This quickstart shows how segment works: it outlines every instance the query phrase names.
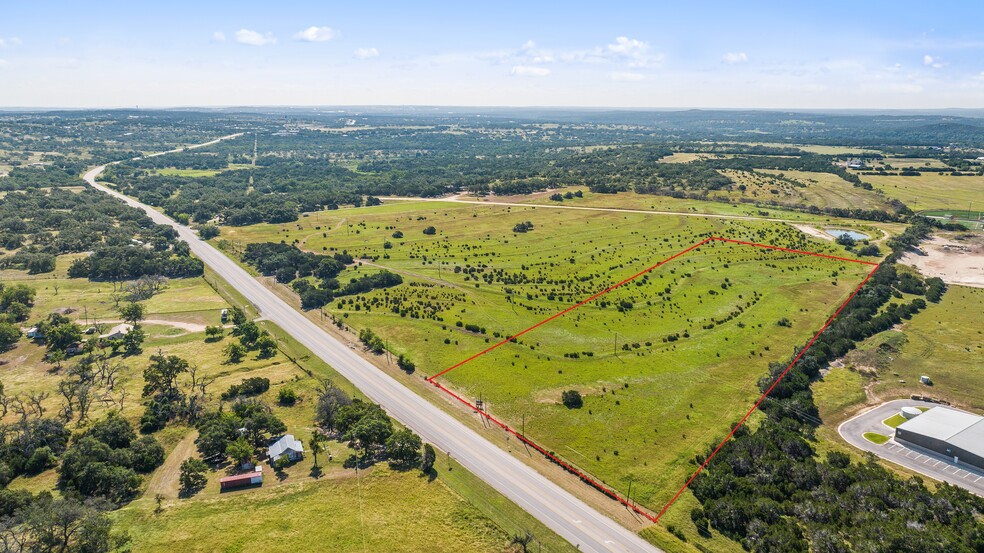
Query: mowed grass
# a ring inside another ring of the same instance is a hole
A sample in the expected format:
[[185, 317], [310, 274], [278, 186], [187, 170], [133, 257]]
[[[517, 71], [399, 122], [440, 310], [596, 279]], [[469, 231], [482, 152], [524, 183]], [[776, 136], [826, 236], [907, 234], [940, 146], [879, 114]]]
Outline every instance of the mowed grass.
[[878, 445], [881, 445], [887, 442], [890, 438], [884, 435], [872, 432], [864, 432], [863, 437], [869, 441]]
[[973, 210], [984, 204], [984, 176], [954, 176], [936, 173], [923, 173], [917, 176], [867, 175], [860, 176], [864, 181], [869, 182], [877, 189], [883, 191], [887, 197], [899, 199], [914, 211], [945, 209]]
[[[485, 399], [494, 415], [519, 430], [524, 420], [527, 435], [624, 493], [632, 479], [634, 499], [650, 507], [661, 507], [693, 468], [692, 456], [720, 438], [758, 396], [757, 380], [766, 373], [769, 362], [787, 359], [793, 346], [804, 343], [868, 270], [865, 266], [714, 242], [690, 254], [447, 375], [443, 380], [472, 400]], [[326, 309], [356, 329], [369, 327], [386, 339], [394, 353], [408, 353], [423, 375], [432, 375], [565, 308], [660, 261], [711, 234], [845, 253], [834, 245], [804, 242], [800, 233], [782, 224], [671, 216], [419, 202], [312, 214], [294, 224], [222, 229], [228, 240], [296, 242], [311, 251], [344, 250], [404, 275], [408, 282], [399, 287], [335, 301]], [[586, 399], [583, 409], [569, 411], [559, 403], [564, 389], [578, 389]], [[512, 234], [515, 223], [530, 220], [536, 228], [527, 234]], [[379, 269], [365, 265], [345, 271], [341, 280]], [[460, 322], [485, 329], [474, 333], [456, 325]], [[438, 228], [435, 237], [422, 234], [430, 224]], [[671, 333], [682, 336], [676, 342], [663, 342]], [[619, 311], [621, 301], [631, 302], [633, 307]], [[792, 327], [776, 325], [787, 317]], [[740, 309], [740, 316], [721, 321]], [[399, 229], [404, 238], [391, 237]]]
[[416, 472], [394, 473], [382, 465], [360, 474], [318, 482], [246, 490], [212, 498], [184, 501], [169, 505], [161, 514], [154, 514], [152, 497], [135, 503], [116, 513], [118, 523], [129, 530], [135, 551], [160, 552], [187, 551], [213, 552], [280, 551], [417, 551], [422, 552], [503, 551], [509, 539], [505, 532], [485, 519], [477, 509], [455, 494], [440, 481], [430, 481]]

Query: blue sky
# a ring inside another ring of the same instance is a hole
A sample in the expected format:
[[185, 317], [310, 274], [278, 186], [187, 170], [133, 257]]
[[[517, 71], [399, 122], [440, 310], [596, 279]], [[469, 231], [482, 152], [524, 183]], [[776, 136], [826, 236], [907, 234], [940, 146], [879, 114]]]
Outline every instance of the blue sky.
[[958, 2], [663, 2], [424, 2], [185, 2], [60, 2], [7, 2], [0, 10], [0, 106], [109, 107], [368, 104], [772, 108], [984, 108], [984, 2], [973, 0]]

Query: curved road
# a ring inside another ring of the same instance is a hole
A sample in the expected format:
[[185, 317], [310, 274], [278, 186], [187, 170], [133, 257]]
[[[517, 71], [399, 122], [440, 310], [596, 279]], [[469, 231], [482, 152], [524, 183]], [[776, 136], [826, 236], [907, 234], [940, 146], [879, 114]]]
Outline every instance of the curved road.
[[97, 183], [96, 179], [104, 169], [104, 165], [89, 170], [83, 177], [89, 185], [146, 212], [155, 222], [173, 227], [190, 246], [192, 252], [259, 309], [263, 317], [275, 323], [331, 366], [372, 400], [382, 405], [390, 415], [454, 458], [462, 465], [564, 538], [584, 551], [657, 552], [661, 551], [618, 523], [598, 512], [536, 471], [493, 444], [436, 406], [400, 384], [331, 336], [279, 298], [218, 250], [202, 240], [188, 227], [180, 224], [150, 207]]

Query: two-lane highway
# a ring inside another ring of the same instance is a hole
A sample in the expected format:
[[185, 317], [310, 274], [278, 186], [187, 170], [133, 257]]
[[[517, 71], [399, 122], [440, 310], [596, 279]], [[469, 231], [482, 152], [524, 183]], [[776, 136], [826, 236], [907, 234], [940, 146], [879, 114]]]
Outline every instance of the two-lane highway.
[[[99, 166], [87, 172], [83, 178], [92, 186], [146, 212], [157, 223], [172, 226], [190, 246], [193, 253], [260, 310], [263, 317], [275, 323], [339, 372], [368, 397], [383, 406], [390, 415], [442, 450], [448, 452], [465, 467], [561, 536], [585, 551], [613, 551], [656, 552], [661, 551], [611, 519], [603, 515], [451, 416], [379, 370], [283, 301], [222, 253], [199, 238], [189, 227], [181, 225], [150, 207], [97, 183], [96, 179], [106, 166]], [[593, 493], [585, 487], [585, 493]]]

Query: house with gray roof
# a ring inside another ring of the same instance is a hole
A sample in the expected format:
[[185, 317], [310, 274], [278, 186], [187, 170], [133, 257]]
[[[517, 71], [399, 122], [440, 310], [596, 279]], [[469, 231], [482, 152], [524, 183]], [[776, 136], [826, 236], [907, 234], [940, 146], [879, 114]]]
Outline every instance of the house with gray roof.
[[290, 434], [286, 434], [272, 443], [268, 450], [268, 456], [271, 463], [276, 462], [279, 457], [286, 455], [289, 460], [293, 461], [302, 458], [304, 450], [302, 442]]

